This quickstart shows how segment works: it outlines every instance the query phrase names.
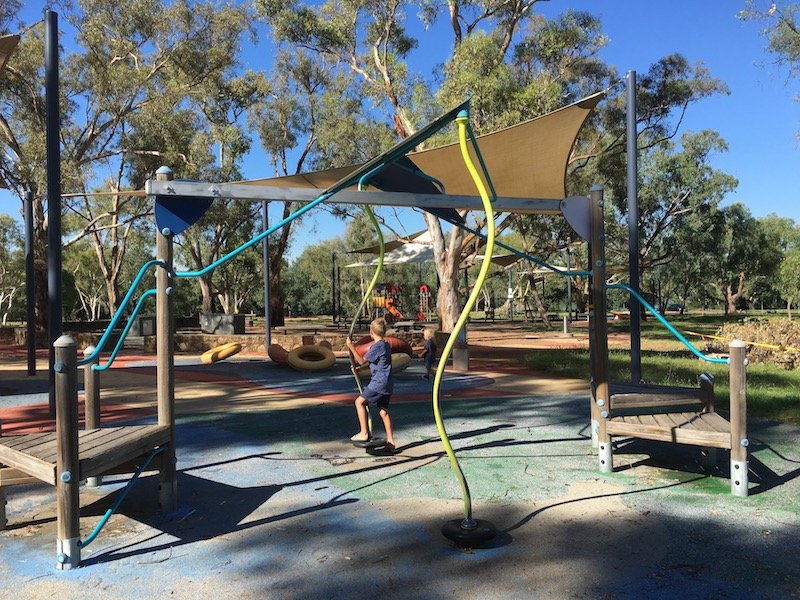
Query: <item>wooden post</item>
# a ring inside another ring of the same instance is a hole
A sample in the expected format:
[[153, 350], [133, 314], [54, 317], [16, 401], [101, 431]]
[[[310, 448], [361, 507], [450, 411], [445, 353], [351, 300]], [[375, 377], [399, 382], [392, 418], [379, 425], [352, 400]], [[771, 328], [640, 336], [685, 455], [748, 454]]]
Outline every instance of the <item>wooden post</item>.
[[[156, 307], [157, 361], [157, 386], [158, 420], [159, 425], [168, 425], [170, 430], [170, 438], [168, 447], [161, 456], [160, 483], [160, 507], [163, 512], [170, 513], [177, 509], [177, 489], [175, 439], [174, 382], [174, 327], [171, 276], [173, 269], [173, 243], [172, 232], [167, 228], [157, 232], [156, 249], [157, 259], [164, 263], [164, 267], [157, 270], [156, 275], [157, 300]], [[155, 178], [160, 181], [172, 179], [172, 171], [165, 167], [160, 167]]]
[[733, 495], [747, 497], [749, 484], [747, 448], [749, 444], [747, 437], [746, 376], [746, 344], [740, 340], [733, 340], [729, 345], [730, 377], [730, 406], [731, 428], [731, 456], [730, 463], [731, 491]]
[[74, 568], [80, 565], [79, 523], [80, 513], [79, 486], [80, 479], [79, 464], [78, 430], [77, 361], [77, 348], [75, 340], [69, 336], [63, 335], [54, 342], [55, 359], [54, 368], [56, 410], [56, 436], [57, 444], [56, 467], [57, 523], [57, 569], [64, 570]]
[[[6, 512], [7, 500], [6, 496], [5, 487], [0, 482], [0, 531], [5, 530], [7, 523], [7, 516]], [[2, 421], [0, 421], [0, 437], [2, 437]]]
[[[99, 381], [100, 375], [99, 371], [93, 369], [93, 365], [99, 364], [99, 357], [95, 357], [95, 359], [83, 365], [84, 377], [85, 423], [85, 430], [101, 428], [100, 403], [100, 386]], [[103, 477], [95, 476], [87, 478], [86, 482], [88, 487], [97, 487], [101, 485]], [[85, 358], [91, 355], [95, 351], [96, 347], [90, 344], [83, 352]]]
[[[703, 373], [698, 377], [698, 381], [702, 398], [704, 413], [715, 413], [714, 381], [714, 376], [709, 373]], [[713, 447], [704, 447], [702, 450], [702, 464], [704, 468], [708, 470], [713, 469], [717, 466], [717, 449]]]
[[605, 243], [603, 209], [604, 203], [602, 186], [593, 186], [590, 193], [590, 232], [592, 285], [591, 286], [591, 304], [589, 312], [589, 326], [592, 403], [591, 401], [592, 429], [597, 432], [599, 465], [602, 472], [611, 472], [613, 468], [611, 441], [606, 429], [606, 419], [611, 411], [609, 388], [608, 339], [607, 310], [605, 282], [606, 278]]

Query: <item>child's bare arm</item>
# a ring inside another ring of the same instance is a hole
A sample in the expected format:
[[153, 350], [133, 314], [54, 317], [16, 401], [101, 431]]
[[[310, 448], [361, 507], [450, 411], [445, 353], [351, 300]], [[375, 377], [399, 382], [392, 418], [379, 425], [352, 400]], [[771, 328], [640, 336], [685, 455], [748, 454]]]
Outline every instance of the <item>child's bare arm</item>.
[[357, 351], [355, 346], [353, 342], [348, 337], [346, 340], [346, 345], [352, 355], [359, 366], [364, 364], [367, 362], [361, 354]]

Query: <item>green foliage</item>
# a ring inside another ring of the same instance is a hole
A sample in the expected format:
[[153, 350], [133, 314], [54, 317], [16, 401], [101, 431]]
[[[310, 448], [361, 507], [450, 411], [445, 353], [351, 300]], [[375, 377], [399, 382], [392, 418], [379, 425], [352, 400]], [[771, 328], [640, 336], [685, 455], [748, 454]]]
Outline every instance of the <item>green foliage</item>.
[[7, 215], [0, 214], [0, 323], [5, 323], [9, 317], [20, 316], [23, 311], [24, 293], [24, 273], [25, 275], [22, 233], [16, 221]]
[[[787, 303], [787, 308], [790, 308], [793, 301], [800, 299], [800, 248], [793, 248], [787, 252], [780, 264], [778, 272], [778, 277], [777, 288], [780, 293]], [[789, 309], [789, 317], [791, 313]]]
[[0, 34], [4, 35], [12, 33], [16, 32], [11, 30], [11, 21], [19, 11], [21, 7], [21, 3], [20, 0], [5, 0], [0, 6]]
[[747, 0], [745, 9], [739, 12], [739, 18], [746, 20], [758, 20], [766, 23], [763, 32], [768, 42], [768, 50], [775, 55], [780, 62], [787, 65], [793, 74], [797, 74], [800, 69], [800, 5], [796, 3], [789, 3], [765, 2], [761, 0]]
[[[180, 177], [240, 179], [237, 163], [250, 144], [237, 122], [257, 91], [246, 79], [230, 76], [237, 63], [241, 37], [250, 27], [247, 8], [206, 2], [147, 0], [82, 0], [64, 5], [63, 16], [73, 27], [62, 27], [62, 32], [75, 32], [75, 39], [63, 44], [71, 50], [61, 55], [60, 83], [61, 97], [62, 183], [63, 192], [120, 191], [129, 186], [140, 187], [158, 166], [166, 163]], [[0, 127], [0, 181], [19, 195], [28, 188], [34, 193], [36, 252], [42, 258], [46, 244], [43, 199], [45, 176], [43, 85], [43, 27], [39, 24], [26, 32], [19, 48], [9, 63], [8, 76], [0, 79], [0, 102], [9, 127]], [[96, 269], [104, 277], [108, 306], [115, 311], [120, 287], [126, 287], [126, 255], [134, 244], [137, 258], [152, 252], [140, 250], [149, 246], [136, 232], [149, 232], [149, 202], [122, 194], [98, 200], [82, 198], [67, 200], [65, 262], [73, 250], [81, 258], [96, 257]], [[211, 145], [220, 141], [227, 153], [219, 168], [215, 168]], [[38, 313], [44, 315], [46, 294], [38, 298]], [[94, 252], [84, 252], [87, 238]]]

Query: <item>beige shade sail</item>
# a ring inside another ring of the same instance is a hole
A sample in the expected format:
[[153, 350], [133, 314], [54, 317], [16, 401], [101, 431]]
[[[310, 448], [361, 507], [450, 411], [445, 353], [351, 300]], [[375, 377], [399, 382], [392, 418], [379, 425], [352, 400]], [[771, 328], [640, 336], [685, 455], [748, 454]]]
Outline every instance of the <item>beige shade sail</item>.
[[6, 36], [0, 36], [0, 74], [1, 74], [8, 59], [18, 44], [20, 39], [19, 35], [10, 35]]
[[[605, 95], [601, 92], [555, 111], [508, 128], [477, 137], [479, 147], [497, 195], [502, 197], [560, 199], [566, 197], [566, 177], [568, 161], [579, 132], [588, 117]], [[476, 189], [464, 165], [458, 143], [408, 154], [408, 158], [426, 174], [442, 182], [447, 194], [476, 195]], [[280, 187], [294, 187], [326, 189], [339, 181], [361, 165], [344, 167], [289, 176], [247, 181], [242, 183]]]

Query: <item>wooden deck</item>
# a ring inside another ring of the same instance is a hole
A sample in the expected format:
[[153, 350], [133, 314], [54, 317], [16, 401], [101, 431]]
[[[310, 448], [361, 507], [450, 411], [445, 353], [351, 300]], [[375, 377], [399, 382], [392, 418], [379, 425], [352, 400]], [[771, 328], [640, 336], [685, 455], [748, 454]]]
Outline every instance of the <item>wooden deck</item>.
[[[151, 425], [139, 425], [82, 430], [78, 432], [79, 456], [79, 480], [101, 475], [116, 467], [169, 442], [170, 438], [169, 426]], [[56, 485], [56, 465], [57, 441], [55, 432], [42, 433], [9, 437], [0, 437], [0, 464], [33, 477], [51, 485]]]
[[611, 410], [606, 423], [607, 433], [612, 436], [626, 436], [713, 448], [731, 449], [731, 424], [713, 410], [713, 388], [709, 382], [697, 388], [691, 388], [642, 384], [610, 383]]

